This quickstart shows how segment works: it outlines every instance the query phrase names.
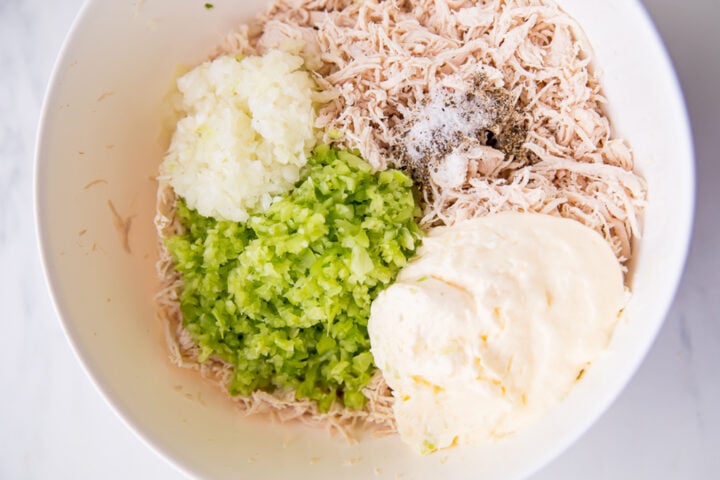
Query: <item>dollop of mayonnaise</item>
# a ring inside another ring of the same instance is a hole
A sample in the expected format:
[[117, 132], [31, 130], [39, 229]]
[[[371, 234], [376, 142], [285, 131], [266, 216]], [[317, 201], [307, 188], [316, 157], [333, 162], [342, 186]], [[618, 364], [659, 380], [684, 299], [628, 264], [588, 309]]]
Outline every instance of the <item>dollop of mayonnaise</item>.
[[431, 229], [414, 259], [400, 273], [396, 282], [373, 301], [368, 327], [374, 359], [394, 393], [394, 411], [401, 439], [422, 453], [459, 445], [475, 445], [508, 436], [524, 428], [563, 399], [593, 361], [608, 346], [626, 299], [621, 268], [608, 243], [596, 232], [573, 220], [531, 213], [503, 213]]

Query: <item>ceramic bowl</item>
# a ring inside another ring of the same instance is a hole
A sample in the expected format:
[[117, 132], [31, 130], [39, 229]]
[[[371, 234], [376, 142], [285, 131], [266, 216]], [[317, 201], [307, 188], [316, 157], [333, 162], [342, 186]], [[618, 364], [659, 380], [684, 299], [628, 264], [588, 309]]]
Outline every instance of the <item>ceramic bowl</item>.
[[[226, 33], [267, 6], [263, 1], [216, 2], [211, 10], [198, 1], [148, 0], [142, 2], [88, 0], [79, 13], [59, 57], [46, 98], [37, 145], [36, 170], [36, 212], [38, 232], [48, 282], [61, 322], [82, 364], [110, 404], [145, 442], [188, 474], [203, 478], [313, 478], [317, 480], [343, 478], [460, 478], [507, 479], [524, 477], [544, 465], [579, 437], [615, 399], [642, 360], [662, 324], [680, 278], [690, 235], [694, 190], [693, 156], [688, 122], [679, 85], [661, 41], [639, 2], [567, 0], [560, 3], [580, 22], [594, 46], [616, 130], [634, 146], [638, 169], [647, 180], [649, 191], [643, 237], [637, 242], [631, 277], [633, 296], [607, 354], [597, 361], [570, 396], [532, 428], [498, 445], [457, 449], [428, 456], [417, 456], [396, 437], [366, 438], [353, 446], [312, 428], [243, 417], [221, 391], [169, 362], [162, 324], [156, 318], [153, 296], [158, 284], [155, 273], [156, 239], [153, 222], [157, 167], [163, 156], [168, 134], [162, 102], [182, 66], [193, 66], [208, 56]], [[127, 246], [118, 234], [118, 221], [131, 223]]]

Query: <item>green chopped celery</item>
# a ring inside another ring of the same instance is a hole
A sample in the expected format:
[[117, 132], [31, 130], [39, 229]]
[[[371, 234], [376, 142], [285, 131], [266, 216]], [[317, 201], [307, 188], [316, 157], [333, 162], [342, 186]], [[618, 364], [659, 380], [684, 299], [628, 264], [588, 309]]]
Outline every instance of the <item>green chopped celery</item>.
[[344, 135], [342, 131], [335, 129], [331, 129], [328, 133], [328, 137], [333, 140], [341, 139]]
[[411, 179], [396, 169], [372, 174], [372, 168], [355, 152], [338, 150], [325, 144], [315, 148], [302, 179], [291, 192], [278, 199], [265, 213], [255, 213], [243, 224], [204, 218], [180, 201], [176, 213], [186, 232], [165, 241], [183, 281], [180, 299], [183, 323], [199, 347], [201, 362], [215, 355], [235, 366], [229, 392], [246, 395], [256, 390], [294, 390], [296, 397], [316, 400], [319, 410], [326, 411], [340, 399], [347, 408], [362, 409], [366, 400], [362, 392], [375, 370], [366, 327], [372, 300], [391, 282], [419, 245], [420, 231], [414, 220], [418, 210], [413, 196]]

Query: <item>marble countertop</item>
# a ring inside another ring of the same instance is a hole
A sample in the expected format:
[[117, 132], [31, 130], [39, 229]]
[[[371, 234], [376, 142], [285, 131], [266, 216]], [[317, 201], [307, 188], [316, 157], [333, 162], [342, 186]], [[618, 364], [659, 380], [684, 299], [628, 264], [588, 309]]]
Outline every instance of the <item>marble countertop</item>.
[[[5, 273], [0, 281], [2, 340], [0, 357], [0, 479], [183, 478], [171, 465], [151, 451], [126, 427], [97, 392], [75, 358], [55, 316], [44, 282], [34, 235], [32, 208], [33, 149], [38, 118], [51, 67], [82, 0], [0, 0], [0, 264]], [[535, 476], [534, 480], [594, 479], [720, 479], [720, 372], [720, 255], [716, 254], [720, 239], [720, 187], [720, 166], [714, 142], [720, 134], [720, 96], [715, 87], [720, 84], [720, 3], [716, 0], [644, 0], [674, 59], [685, 92], [696, 139], [698, 180], [697, 207], [693, 240], [684, 278], [666, 322], [654, 346], [629, 386], [604, 416], [571, 448]]]

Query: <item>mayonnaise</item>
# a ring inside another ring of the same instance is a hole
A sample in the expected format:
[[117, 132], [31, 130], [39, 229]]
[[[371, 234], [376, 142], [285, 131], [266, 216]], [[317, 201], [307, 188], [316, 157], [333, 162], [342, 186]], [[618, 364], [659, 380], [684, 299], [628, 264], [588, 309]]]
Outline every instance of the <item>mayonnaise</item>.
[[595, 358], [608, 346], [626, 298], [621, 267], [607, 242], [599, 234], [573, 220], [530, 213], [504, 213], [460, 222], [451, 227], [437, 227], [429, 233], [415, 259], [402, 270], [396, 282], [375, 299], [368, 326], [372, 353], [395, 397], [394, 410], [400, 435], [407, 444], [424, 453], [457, 445], [482, 443], [510, 435], [522, 429], [563, 399]]

